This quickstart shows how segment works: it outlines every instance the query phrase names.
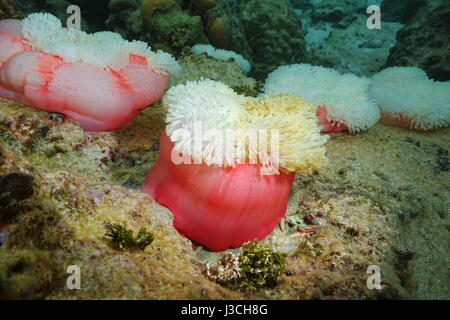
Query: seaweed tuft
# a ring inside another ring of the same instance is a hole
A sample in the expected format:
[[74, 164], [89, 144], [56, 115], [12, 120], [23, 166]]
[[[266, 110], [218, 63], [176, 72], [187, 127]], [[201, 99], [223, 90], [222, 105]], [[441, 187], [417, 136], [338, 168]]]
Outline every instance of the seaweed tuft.
[[117, 250], [126, 251], [126, 250], [131, 251], [144, 250], [148, 245], [152, 243], [154, 239], [154, 235], [150, 232], [144, 227], [141, 227], [135, 238], [132, 231], [121, 224], [115, 223], [117, 224], [107, 224], [105, 227], [106, 231], [105, 236], [110, 239], [113, 248]]

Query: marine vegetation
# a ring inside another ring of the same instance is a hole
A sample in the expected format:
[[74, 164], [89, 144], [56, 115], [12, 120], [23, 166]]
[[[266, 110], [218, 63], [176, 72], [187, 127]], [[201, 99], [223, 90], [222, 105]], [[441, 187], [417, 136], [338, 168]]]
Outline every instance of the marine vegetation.
[[105, 236], [111, 239], [113, 247], [119, 250], [128, 250], [132, 251], [139, 250], [144, 250], [148, 245], [152, 243], [154, 239], [154, 235], [150, 232], [144, 227], [141, 227], [139, 231], [135, 237], [133, 236], [133, 232], [121, 224], [107, 224], [105, 227], [106, 231]]

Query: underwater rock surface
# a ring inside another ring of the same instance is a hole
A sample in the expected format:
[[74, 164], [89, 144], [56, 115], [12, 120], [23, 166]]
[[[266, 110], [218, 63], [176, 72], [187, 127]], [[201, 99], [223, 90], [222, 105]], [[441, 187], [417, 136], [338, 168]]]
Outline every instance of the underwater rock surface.
[[274, 70], [277, 66], [282, 65], [305, 62], [308, 61], [304, 37], [301, 28], [301, 23], [292, 6], [288, 0], [252, 0], [248, 1], [243, 1], [239, 5], [239, 10], [242, 23], [246, 33], [248, 42], [253, 54], [253, 75], [258, 79], [264, 79], [267, 74]]
[[[285, 222], [261, 243], [286, 254], [286, 271], [277, 287], [251, 292], [227, 289], [209, 280], [203, 273], [206, 262], [215, 263], [222, 253], [212, 253], [203, 249], [193, 251], [191, 242], [178, 234], [172, 226], [172, 213], [135, 189], [143, 183], [145, 173], [154, 162], [158, 153], [158, 140], [164, 126], [164, 111], [157, 105], [140, 112], [136, 120], [122, 129], [107, 133], [86, 133], [75, 123], [62, 120], [61, 116], [43, 112], [0, 99], [0, 136], [1, 142], [0, 173], [2, 177], [12, 175], [31, 176], [34, 193], [21, 202], [15, 218], [7, 223], [1, 222], [0, 272], [1, 296], [9, 298], [95, 298], [129, 298], [134, 299], [157, 298], [225, 299], [244, 298], [296, 299], [303, 298], [445, 298], [450, 295], [449, 288], [440, 284], [448, 280], [446, 251], [449, 244], [448, 230], [450, 223], [448, 209], [444, 205], [449, 196], [449, 172], [441, 170], [442, 155], [448, 151], [450, 128], [424, 133], [379, 124], [367, 132], [356, 135], [342, 133], [334, 134], [326, 146], [331, 163], [314, 176], [298, 175], [294, 183]], [[104, 236], [106, 223], [120, 223], [135, 233], [143, 226], [154, 234], [154, 241], [142, 251], [120, 251], [112, 248], [109, 240]], [[82, 290], [68, 291], [65, 287], [67, 265], [81, 266], [85, 280]], [[383, 290], [371, 291], [366, 288], [367, 265], [379, 264], [383, 271]], [[304, 229], [312, 228], [303, 222], [305, 215], [314, 215], [315, 234], [299, 233], [291, 226], [296, 224]]]
[[441, 5], [436, 6], [436, 4], [421, 8], [414, 17], [410, 19], [406, 26], [398, 32], [396, 47], [392, 48], [387, 62], [387, 66], [415, 66], [424, 69], [430, 77], [439, 81], [446, 81], [450, 80], [450, 22], [449, 18], [450, 14], [450, 2], [444, 0]]
[[359, 15], [354, 22], [344, 29], [336, 28], [329, 34], [328, 38], [317, 46], [311, 45], [310, 51], [312, 62], [317, 65], [322, 65], [332, 67], [337, 70], [344, 73], [350, 72], [362, 76], [369, 76], [381, 70], [386, 63], [389, 54], [389, 50], [395, 45], [396, 34], [403, 26], [402, 24], [393, 22], [383, 22], [382, 30], [371, 30], [366, 27], [367, 16]]

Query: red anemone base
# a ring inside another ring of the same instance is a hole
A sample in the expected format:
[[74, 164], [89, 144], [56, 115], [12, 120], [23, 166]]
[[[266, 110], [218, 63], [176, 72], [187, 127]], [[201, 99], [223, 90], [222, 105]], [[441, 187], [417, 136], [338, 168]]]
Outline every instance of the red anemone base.
[[146, 176], [146, 181], [141, 190], [151, 196], [160, 204], [170, 209], [174, 216], [174, 227], [182, 234], [214, 251], [221, 251], [231, 247], [240, 247], [244, 242], [256, 239], [261, 240], [270, 233], [285, 214], [290, 189], [296, 173], [273, 175], [261, 175], [259, 165], [241, 164], [234, 167], [226, 167], [208, 166], [204, 164], [174, 164], [171, 159], [173, 144], [164, 131], [161, 137], [160, 145], [161, 149], [159, 157]]

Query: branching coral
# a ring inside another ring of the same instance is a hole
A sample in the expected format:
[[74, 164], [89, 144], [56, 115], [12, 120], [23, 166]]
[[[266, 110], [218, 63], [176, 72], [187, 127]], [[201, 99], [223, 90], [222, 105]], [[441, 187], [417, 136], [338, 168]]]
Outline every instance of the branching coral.
[[351, 74], [342, 74], [332, 69], [304, 64], [296, 64], [280, 67], [271, 73], [266, 80], [265, 86], [262, 91], [266, 94], [283, 93], [291, 93], [296, 94], [310, 102], [318, 106], [317, 111], [317, 115], [323, 128], [322, 132], [334, 132], [348, 130], [355, 132], [366, 130], [373, 126], [380, 119], [380, 113], [379, 109], [374, 102], [370, 99], [369, 90], [370, 79], [360, 78]]
[[430, 80], [425, 72], [419, 68], [411, 67], [394, 67], [383, 70], [372, 77], [371, 94], [379, 105], [382, 111], [382, 120], [387, 123], [412, 129], [421, 130], [428, 130], [443, 127], [447, 127], [450, 123], [450, 82], [437, 82]]
[[179, 65], [169, 54], [159, 51], [155, 53], [145, 43], [137, 41], [128, 42], [119, 35], [111, 32], [103, 32], [88, 34], [78, 30], [63, 28], [60, 20], [49, 14], [32, 14], [23, 20], [0, 20], [0, 96], [26, 104], [46, 111], [63, 113], [70, 119], [80, 123], [83, 128], [90, 131], [111, 130], [120, 127], [133, 119], [139, 110], [156, 101], [162, 95], [170, 74], [179, 72]]
[[190, 0], [191, 4], [197, 8], [203, 11], [205, 11], [212, 8], [217, 5], [217, 1], [215, 0]]
[[[208, 41], [204, 33], [202, 20], [200, 16], [192, 16], [175, 1], [149, 0], [151, 1], [143, 1], [142, 13], [148, 32], [148, 39], [158, 47], [173, 53], [180, 54], [194, 44], [200, 42]], [[149, 8], [144, 7], [148, 3]]]
[[171, 88], [164, 97], [163, 104], [168, 110], [166, 131], [161, 138], [161, 154], [147, 175], [146, 182], [141, 190], [149, 194], [157, 201], [171, 210], [175, 217], [174, 225], [179, 232], [215, 251], [223, 250], [229, 247], [237, 247], [246, 241], [264, 238], [285, 214], [289, 192], [295, 172], [311, 172], [326, 161], [324, 145], [327, 140], [326, 136], [321, 135], [314, 112], [314, 107], [294, 95], [286, 94], [255, 98], [241, 96], [225, 85], [209, 80], [191, 82]]

